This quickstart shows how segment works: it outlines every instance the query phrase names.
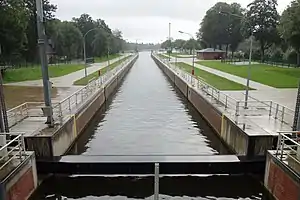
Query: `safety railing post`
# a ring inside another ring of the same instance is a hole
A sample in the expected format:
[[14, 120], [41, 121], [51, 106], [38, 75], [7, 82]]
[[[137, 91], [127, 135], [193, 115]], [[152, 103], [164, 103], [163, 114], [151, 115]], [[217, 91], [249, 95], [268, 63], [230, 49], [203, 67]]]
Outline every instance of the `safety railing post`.
[[60, 124], [62, 124], [63, 120], [62, 106], [60, 102], [59, 105], [59, 116]]
[[285, 111], [285, 107], [283, 107], [282, 111], [282, 115], [281, 122], [284, 122]]
[[228, 105], [228, 96], [226, 94], [225, 99], [225, 109], [227, 109]]
[[155, 163], [155, 167], [154, 172], [155, 172], [154, 177], [154, 200], [159, 200], [159, 163]]
[[235, 115], [238, 116], [239, 116], [239, 110], [240, 104], [239, 106], [240, 102], [238, 100], [236, 103], [236, 111]]
[[269, 116], [273, 115], [272, 114], [272, 110], [273, 102], [271, 100], [270, 105]]
[[69, 110], [71, 113], [71, 98], [69, 98], [68, 101]]
[[279, 104], [276, 104], [275, 117], [275, 119], [278, 119], [278, 114], [279, 108]]

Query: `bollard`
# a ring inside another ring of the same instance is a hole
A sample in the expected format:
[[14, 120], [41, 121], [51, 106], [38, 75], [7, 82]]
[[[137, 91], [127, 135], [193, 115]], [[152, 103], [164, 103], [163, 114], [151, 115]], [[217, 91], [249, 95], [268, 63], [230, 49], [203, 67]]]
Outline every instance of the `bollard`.
[[228, 96], [226, 94], [225, 103], [225, 109], [227, 109], [228, 100]]
[[279, 104], [277, 104], [276, 107], [275, 115], [275, 119], [279, 118], [277, 117], [279, 108]]

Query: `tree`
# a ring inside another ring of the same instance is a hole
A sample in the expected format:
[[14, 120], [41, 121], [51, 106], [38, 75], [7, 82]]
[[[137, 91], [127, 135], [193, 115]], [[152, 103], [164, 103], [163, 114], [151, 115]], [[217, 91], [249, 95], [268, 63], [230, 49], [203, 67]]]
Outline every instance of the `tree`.
[[1, 52], [0, 57], [3, 62], [6, 62], [11, 60], [22, 59], [22, 54], [26, 48], [27, 39], [26, 34], [24, 34], [28, 24], [28, 16], [29, 14], [25, 7], [25, 3], [23, 1], [13, 0], [8, 0], [6, 1], [0, 0], [0, 44]]
[[[37, 38], [38, 38], [37, 33], [36, 16], [37, 18], [36, 11], [36, 4], [35, 0], [21, 0], [25, 2], [26, 8], [27, 9], [29, 13], [29, 17], [28, 24], [26, 32], [27, 42], [27, 46], [25, 54], [26, 60], [30, 61], [34, 61], [38, 57]], [[47, 26], [47, 22], [49, 22], [54, 19], [54, 12], [56, 11], [57, 7], [49, 2], [49, 0], [43, 0], [44, 17], [46, 22], [46, 26]]]
[[276, 8], [277, 6], [277, 0], [255, 0], [248, 5], [248, 10], [246, 14], [246, 19], [248, 23], [246, 23], [247, 29], [249, 36], [252, 31], [255, 39], [259, 41], [260, 45], [261, 57], [261, 61], [264, 62], [265, 50], [272, 46], [273, 44], [278, 42], [279, 38], [278, 36], [277, 27], [279, 23], [279, 15]]
[[[198, 39], [202, 45], [207, 47], [211, 46], [215, 48], [219, 46], [220, 49], [222, 45], [226, 45], [226, 55], [229, 47], [233, 53], [236, 50], [239, 44], [243, 39], [241, 32], [241, 28], [242, 24], [241, 19], [242, 18], [238, 16], [243, 16], [243, 10], [240, 4], [235, 3], [231, 4], [224, 3], [220, 2], [216, 4], [212, 8], [208, 10], [201, 24], [201, 26], [197, 35]], [[237, 15], [237, 17], [232, 15]]]
[[53, 23], [53, 29], [55, 30], [52, 34], [52, 39], [54, 43], [54, 47], [55, 51], [58, 56], [66, 56], [68, 60], [75, 59], [73, 58], [78, 58], [82, 55], [81, 53], [83, 48], [82, 45], [82, 34], [78, 28], [73, 24], [75, 23], [65, 21], [63, 22], [59, 22], [61, 21], [57, 20], [51, 23]]
[[294, 49], [297, 53], [297, 65], [300, 66], [300, 10], [299, 3], [296, 1], [292, 1], [292, 2], [288, 8], [283, 12], [280, 22], [279, 29], [280, 34], [284, 40], [286, 40]]
[[234, 53], [237, 49], [239, 45], [244, 39], [241, 29], [242, 29], [242, 18], [237, 16], [243, 16], [244, 9], [242, 8], [240, 4], [234, 3], [230, 5], [230, 13], [236, 16], [229, 15], [229, 22], [227, 30], [228, 32], [228, 41], [230, 45], [230, 49], [232, 53], [232, 58], [234, 55]]

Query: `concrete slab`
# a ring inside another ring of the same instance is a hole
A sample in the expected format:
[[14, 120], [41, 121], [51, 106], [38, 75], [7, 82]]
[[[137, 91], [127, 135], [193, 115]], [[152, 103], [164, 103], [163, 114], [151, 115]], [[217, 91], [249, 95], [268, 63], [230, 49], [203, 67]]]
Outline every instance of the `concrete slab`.
[[15, 133], [24, 133], [24, 136], [32, 136], [37, 134], [42, 130], [48, 127], [47, 126], [45, 123], [46, 121], [46, 117], [29, 117], [27, 118], [26, 118], [11, 128], [10, 127], [10, 132]]

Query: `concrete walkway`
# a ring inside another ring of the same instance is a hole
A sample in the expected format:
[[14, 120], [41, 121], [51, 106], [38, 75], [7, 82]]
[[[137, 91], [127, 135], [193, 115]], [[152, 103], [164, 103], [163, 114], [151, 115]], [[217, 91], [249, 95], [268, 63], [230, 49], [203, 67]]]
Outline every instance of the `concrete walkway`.
[[[77, 80], [83, 78], [85, 75], [85, 69], [83, 69], [60, 77], [50, 78], [50, 80], [53, 84], [53, 87], [74, 87], [73, 83]], [[42, 80], [34, 80], [30, 81], [26, 81], [13, 83], [11, 83], [5, 85], [24, 86], [43, 86]], [[92, 64], [91, 66], [87, 68], [87, 73], [88, 75], [93, 73], [107, 66], [108, 64], [107, 60], [106, 62]], [[128, 55], [123, 55], [123, 56], [110, 60], [111, 63], [115, 62], [127, 56]]]

